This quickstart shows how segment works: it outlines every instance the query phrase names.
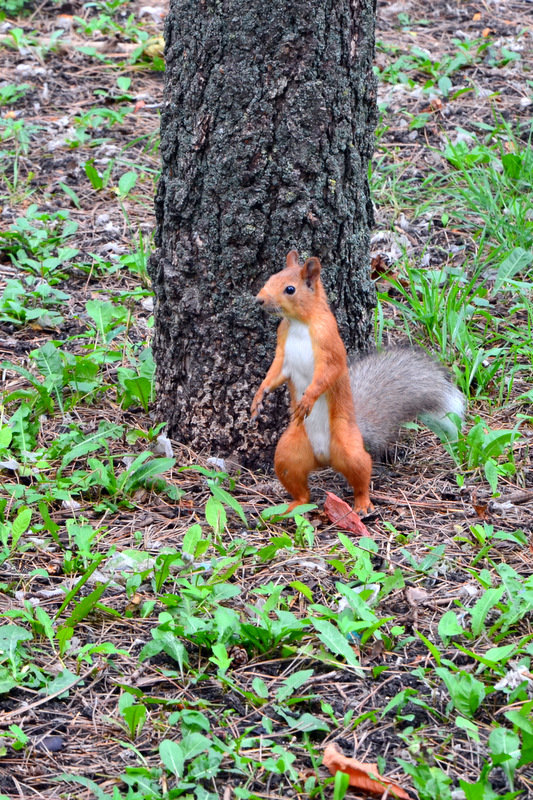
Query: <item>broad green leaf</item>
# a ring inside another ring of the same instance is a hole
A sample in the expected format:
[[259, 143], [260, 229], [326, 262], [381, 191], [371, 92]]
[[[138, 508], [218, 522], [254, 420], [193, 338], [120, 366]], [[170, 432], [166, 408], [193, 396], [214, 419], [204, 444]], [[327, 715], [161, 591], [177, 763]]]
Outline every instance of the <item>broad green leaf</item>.
[[84, 163], [84, 169], [89, 180], [93, 188], [98, 191], [104, 187], [104, 183], [102, 178], [99, 174], [94, 165], [94, 159], [90, 159]]
[[456, 613], [452, 609], [443, 615], [439, 622], [438, 629], [439, 635], [445, 644], [447, 644], [450, 638], [454, 636], [460, 635], [464, 632], [458, 620]]
[[99, 335], [102, 340], [106, 342], [106, 335], [114, 325], [117, 320], [122, 321], [126, 319], [128, 315], [128, 309], [124, 306], [116, 305], [109, 301], [93, 300], [89, 300], [86, 304], [86, 311], [89, 316], [94, 322]]
[[485, 660], [490, 662], [494, 665], [501, 664], [505, 664], [511, 655], [516, 651], [517, 645], [515, 644], [505, 645], [491, 648], [484, 653], [483, 656]]
[[221, 642], [217, 642], [212, 647], [213, 656], [209, 660], [217, 665], [220, 672], [223, 674], [228, 670], [231, 665], [232, 659], [229, 657], [226, 646]]
[[134, 171], [130, 171], [125, 173], [120, 177], [118, 187], [120, 196], [124, 197], [126, 195], [135, 187], [137, 180], [137, 175]]
[[269, 695], [268, 688], [265, 683], [261, 678], [257, 677], [252, 680], [252, 688], [255, 694], [259, 697], [263, 699], [267, 699]]
[[493, 293], [499, 292], [506, 281], [510, 281], [515, 275], [528, 267], [533, 259], [533, 256], [530, 251], [526, 250], [522, 247], [515, 247], [503, 261], [498, 268], [498, 273], [494, 282]]
[[50, 695], [62, 690], [62, 694], [58, 697], [63, 698], [68, 696], [68, 692], [75, 686], [78, 686], [84, 682], [79, 680], [79, 676], [65, 668], [44, 688], [40, 691], [44, 694]]
[[137, 703], [133, 703], [122, 710], [122, 712], [125, 721], [128, 726], [129, 731], [132, 738], [139, 734], [143, 728], [147, 713], [146, 707], [144, 705]]
[[12, 432], [8, 425], [4, 425], [0, 427], [0, 448], [8, 448], [11, 442], [12, 438]]
[[326, 649], [337, 656], [341, 656], [345, 659], [347, 663], [355, 669], [356, 673], [362, 677], [364, 673], [361, 667], [358, 659], [354, 651], [347, 640], [331, 622], [327, 620], [311, 618], [311, 622], [317, 631], [319, 640], [325, 645]]
[[479, 599], [471, 610], [471, 626], [474, 636], [479, 636], [483, 629], [486, 617], [488, 613], [500, 600], [504, 592], [504, 586], [487, 589]]
[[524, 167], [522, 159], [517, 153], [507, 153], [503, 155], [501, 159], [505, 174], [514, 179], [519, 178]]
[[55, 634], [53, 621], [45, 610], [42, 606], [36, 606], [34, 613], [37, 620], [42, 627], [45, 635], [49, 640], [52, 646], [54, 646], [54, 640]]
[[455, 708], [465, 717], [469, 718], [473, 716], [479, 707], [485, 697], [487, 690], [484, 684], [465, 671], [453, 672], [443, 667], [437, 667], [435, 670], [436, 674], [443, 680], [447, 688]]
[[196, 731], [192, 731], [185, 734], [182, 740], [181, 745], [185, 754], [185, 760], [191, 760], [197, 757], [200, 753], [211, 750], [213, 746], [213, 742], [201, 733]]
[[217, 497], [212, 496], [208, 498], [205, 507], [205, 516], [206, 520], [217, 536], [221, 534], [225, 527], [227, 522], [227, 515], [223, 504]]
[[414, 630], [416, 634], [426, 646], [433, 656], [437, 665], [441, 665], [441, 656], [440, 652], [436, 646], [418, 630]]
[[314, 674], [314, 670], [310, 669], [305, 670], [300, 670], [295, 672], [286, 679], [283, 682], [282, 686], [276, 691], [276, 702], [282, 702], [292, 695], [295, 691], [305, 684]]
[[155, 458], [147, 462], [136, 468], [130, 467], [123, 475], [127, 476], [125, 480], [121, 480], [124, 492], [131, 492], [137, 487], [145, 485], [148, 479], [162, 474], [172, 468], [176, 461], [174, 458]]
[[344, 800], [349, 786], [350, 777], [348, 774], [339, 770], [335, 773], [334, 784], [333, 800]]
[[215, 498], [229, 506], [236, 512], [243, 522], [246, 527], [249, 527], [243, 510], [241, 506], [230, 493], [210, 480], [208, 482], [210, 490]]
[[78, 196], [74, 190], [70, 187], [64, 183], [60, 182], [59, 181], [59, 185], [67, 195], [72, 201], [76, 208], [80, 209], [80, 202]]
[[293, 717], [286, 713], [282, 708], [277, 708], [278, 712], [286, 721], [290, 729], [305, 732], [320, 731], [329, 732], [330, 729], [328, 724], [323, 720], [307, 712], [303, 713], [300, 717]]
[[504, 772], [509, 782], [512, 791], [514, 788], [514, 774], [517, 766], [520, 760], [521, 752], [520, 739], [518, 735], [507, 728], [499, 727], [491, 731], [488, 741], [489, 753], [495, 766], [500, 766]]
[[19, 642], [28, 641], [33, 639], [32, 634], [24, 628], [15, 624], [8, 624], [0, 627], [0, 653], [6, 653], [12, 662]]
[[31, 521], [32, 513], [31, 509], [27, 508], [23, 508], [12, 523], [12, 547], [14, 548], [21, 536], [25, 533], [29, 526]]
[[156, 643], [149, 642], [143, 648], [139, 656], [139, 660], [141, 661], [159, 652], [163, 651], [177, 663], [180, 671], [183, 675], [183, 668], [188, 662], [188, 656], [186, 648], [180, 640], [170, 631], [162, 631], [152, 629], [152, 635]]
[[133, 399], [137, 400], [146, 412], [147, 411], [150, 403], [152, 401], [154, 388], [152, 383], [147, 377], [137, 376], [133, 378], [124, 378], [123, 383], [125, 388], [129, 393]]
[[159, 753], [162, 763], [168, 771], [174, 774], [177, 778], [181, 778], [183, 775], [185, 760], [185, 754], [181, 746], [176, 742], [166, 739], [159, 744]]
[[80, 442], [76, 444], [62, 457], [61, 468], [62, 469], [75, 460], [81, 458], [91, 452], [108, 447], [107, 439], [114, 440], [120, 437], [125, 429], [120, 425], [110, 425], [104, 426], [100, 425], [98, 431], [89, 435]]
[[12, 689], [18, 685], [18, 682], [12, 676], [11, 672], [7, 668], [0, 666], [0, 695], [9, 693]]
[[298, 580], [289, 583], [292, 588], [301, 593], [309, 602], [313, 603], [313, 595], [311, 589], [305, 584]]
[[63, 773], [52, 777], [51, 780], [78, 784], [90, 790], [96, 799], [97, 800], [111, 800], [111, 796], [102, 790], [100, 786], [94, 781], [83, 776], [80, 776], [67, 773]]
[[193, 557], [195, 557], [198, 544], [201, 541], [203, 532], [201, 527], [197, 522], [189, 527], [184, 536], [182, 546], [182, 552], [186, 553]]

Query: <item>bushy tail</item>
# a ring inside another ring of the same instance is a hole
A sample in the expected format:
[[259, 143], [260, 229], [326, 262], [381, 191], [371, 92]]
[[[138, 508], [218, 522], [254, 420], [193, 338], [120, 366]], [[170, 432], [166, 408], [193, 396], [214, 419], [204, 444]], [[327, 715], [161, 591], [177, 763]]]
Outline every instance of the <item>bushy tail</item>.
[[446, 370], [420, 349], [406, 347], [389, 349], [380, 353], [372, 354], [355, 361], [350, 366], [350, 378], [355, 406], [357, 424], [361, 431], [366, 449], [373, 455], [378, 455], [397, 439], [401, 424], [413, 420], [418, 417], [424, 419], [432, 427], [432, 421], [436, 423], [436, 428], [449, 438], [457, 438], [456, 426], [446, 415], [451, 412], [462, 418], [465, 410], [465, 398], [458, 388], [453, 385]]

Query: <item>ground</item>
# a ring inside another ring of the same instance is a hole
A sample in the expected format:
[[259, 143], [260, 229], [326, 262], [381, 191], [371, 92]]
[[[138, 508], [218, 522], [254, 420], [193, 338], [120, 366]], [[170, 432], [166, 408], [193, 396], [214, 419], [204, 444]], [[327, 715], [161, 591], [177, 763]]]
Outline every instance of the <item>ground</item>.
[[380, 300], [375, 332], [380, 345], [410, 338], [433, 350], [454, 374], [469, 401], [464, 437], [450, 450], [425, 428], [407, 431], [387, 463], [375, 465], [371, 492], [377, 509], [365, 522], [364, 536], [344, 533], [323, 507], [327, 491], [349, 500], [347, 486], [329, 470], [313, 477], [313, 499], [320, 508], [288, 521], [261, 513], [287, 498], [273, 477], [233, 469], [168, 440], [150, 413], [153, 371], [148, 345], [153, 309], [146, 265], [154, 229], [153, 200], [158, 171], [158, 110], [162, 104], [162, 8], [134, 2], [40, 3], [16, 18], [17, 0], [6, 0], [7, 17], [0, 24], [0, 220], [0, 347], [4, 360], [4, 407], [0, 439], [1, 495], [0, 662], [0, 792], [9, 797], [343, 797], [321, 764], [324, 745], [333, 741], [360, 762], [377, 762], [381, 773], [420, 799], [526, 797], [533, 793], [532, 653], [533, 470], [531, 464], [531, 205], [531, 2], [380, 2], [375, 65], [380, 76], [380, 118], [372, 176], [376, 214], [371, 257]]

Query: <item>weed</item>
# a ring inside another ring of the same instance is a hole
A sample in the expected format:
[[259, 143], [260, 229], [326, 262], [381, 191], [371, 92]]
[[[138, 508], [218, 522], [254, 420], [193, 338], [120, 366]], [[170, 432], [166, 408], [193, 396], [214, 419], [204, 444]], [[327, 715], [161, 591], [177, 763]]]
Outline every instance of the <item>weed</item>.
[[47, 212], [40, 212], [37, 205], [33, 204], [28, 208], [24, 217], [18, 217], [7, 232], [0, 232], [0, 251], [7, 253], [15, 266], [23, 272], [27, 271], [45, 280], [52, 286], [67, 277], [63, 271], [64, 265], [76, 257], [79, 251], [66, 243], [67, 239], [74, 235], [78, 227], [77, 223], [69, 219], [69, 211]]
[[16, 103], [19, 100], [32, 88], [29, 84], [21, 84], [17, 86], [13, 84], [5, 84], [0, 87], [0, 106]]
[[21, 280], [13, 279], [7, 281], [0, 300], [0, 321], [10, 323], [17, 326], [29, 323], [33, 323], [43, 329], [52, 329], [60, 327], [65, 319], [56, 309], [66, 303], [69, 298], [68, 294], [33, 276], [24, 276]]
[[42, 126], [27, 122], [22, 118], [4, 117], [0, 119], [0, 142], [14, 146], [11, 152], [14, 155], [22, 154], [27, 156], [31, 141], [39, 132], [42, 128]]
[[501, 477], [514, 475], [516, 470], [512, 450], [513, 443], [520, 437], [518, 426], [511, 430], [492, 430], [477, 416], [473, 425], [465, 436], [460, 435], [457, 441], [448, 444], [447, 446], [465, 468], [470, 469], [483, 466], [484, 473], [493, 493], [497, 490], [498, 482]]

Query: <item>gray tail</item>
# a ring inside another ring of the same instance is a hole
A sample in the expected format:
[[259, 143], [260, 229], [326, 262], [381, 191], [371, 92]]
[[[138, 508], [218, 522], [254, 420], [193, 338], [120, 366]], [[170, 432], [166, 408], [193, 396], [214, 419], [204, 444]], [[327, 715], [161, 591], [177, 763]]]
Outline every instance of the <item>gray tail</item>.
[[444, 438], [457, 439], [457, 427], [447, 415], [452, 413], [462, 418], [465, 410], [465, 398], [458, 388], [452, 383], [446, 370], [421, 349], [408, 347], [400, 347], [369, 355], [353, 362], [350, 366], [350, 378], [355, 407], [357, 424], [362, 434], [366, 449], [373, 455], [378, 455], [397, 439], [401, 424], [420, 418]]

